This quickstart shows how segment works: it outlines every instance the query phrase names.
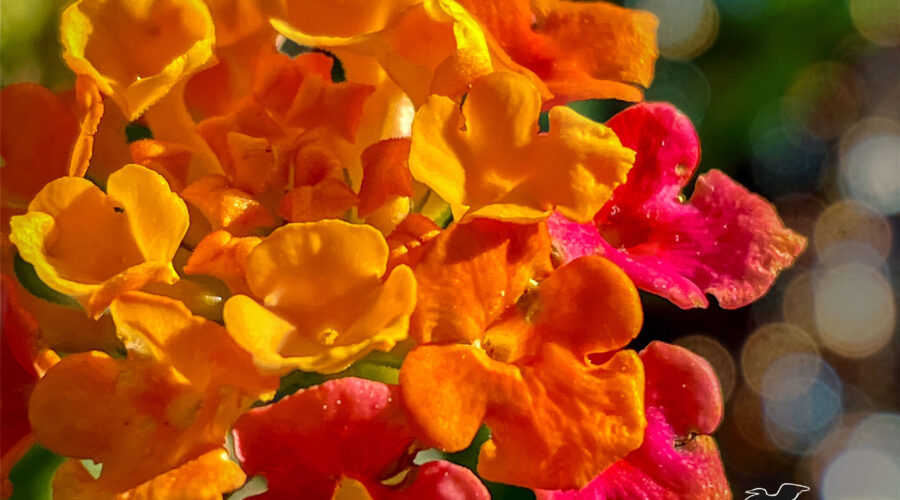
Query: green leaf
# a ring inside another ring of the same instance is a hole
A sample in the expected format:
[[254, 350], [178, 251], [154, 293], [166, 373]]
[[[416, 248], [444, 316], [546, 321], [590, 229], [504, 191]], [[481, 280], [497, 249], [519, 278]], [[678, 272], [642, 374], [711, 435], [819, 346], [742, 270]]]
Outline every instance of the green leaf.
[[130, 143], [146, 139], [153, 139], [154, 136], [150, 128], [137, 122], [130, 122], [125, 128], [126, 142], [130, 144]]
[[76, 300], [69, 296], [56, 291], [47, 286], [37, 275], [33, 266], [29, 263], [23, 260], [17, 252], [14, 257], [14, 270], [16, 277], [23, 287], [33, 295], [46, 301], [67, 307], [81, 309], [81, 305]]
[[65, 461], [65, 457], [60, 456], [38, 445], [34, 445], [13, 467], [10, 472], [9, 477], [13, 485], [13, 494], [9, 500], [52, 500], [52, 489], [51, 482], [57, 468]]

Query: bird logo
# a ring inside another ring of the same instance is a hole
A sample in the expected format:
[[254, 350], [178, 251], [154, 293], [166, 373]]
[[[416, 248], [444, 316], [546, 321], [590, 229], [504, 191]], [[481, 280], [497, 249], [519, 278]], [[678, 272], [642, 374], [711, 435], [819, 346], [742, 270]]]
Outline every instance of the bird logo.
[[782, 483], [776, 493], [771, 494], [765, 489], [760, 487], [745, 491], [746, 496], [744, 500], [756, 499], [760, 500], [764, 498], [766, 499], [785, 500], [797, 500], [801, 494], [810, 490], [808, 486], [792, 483]]

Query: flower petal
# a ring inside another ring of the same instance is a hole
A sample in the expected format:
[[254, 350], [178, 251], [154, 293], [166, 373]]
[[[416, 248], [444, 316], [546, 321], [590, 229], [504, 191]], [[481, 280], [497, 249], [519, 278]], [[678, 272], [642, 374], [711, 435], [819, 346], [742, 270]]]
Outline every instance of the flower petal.
[[493, 73], [474, 82], [461, 111], [452, 100], [434, 95], [419, 109], [414, 120], [409, 165], [414, 178], [430, 187], [451, 205], [455, 219], [464, 222], [477, 216], [522, 223], [542, 221], [556, 207], [575, 220], [589, 220], [610, 196], [613, 188], [624, 180], [634, 154], [620, 145], [618, 139], [612, 131], [568, 109], [556, 108], [550, 111], [550, 133], [538, 135], [538, 117], [541, 105], [541, 95], [526, 77], [512, 73]]
[[643, 408], [644, 375], [640, 361], [633, 351], [618, 352], [601, 366], [588, 365], [559, 345], [547, 343], [528, 364], [516, 365], [495, 361], [474, 346], [456, 345], [427, 345], [418, 347], [408, 354], [401, 369], [400, 380], [404, 403], [426, 440], [444, 450], [455, 451], [466, 448], [483, 421], [492, 430], [492, 438], [481, 447], [478, 469], [484, 479], [536, 488], [569, 488], [584, 486], [602, 470], [641, 444], [645, 424]]
[[768, 290], [780, 270], [788, 266], [805, 247], [805, 238], [784, 227], [773, 207], [720, 172], [714, 170], [699, 177], [691, 202], [681, 203], [679, 194], [696, 167], [699, 157], [699, 142], [690, 121], [669, 104], [659, 103], [637, 105], [612, 118], [609, 123], [625, 145], [637, 151], [637, 159], [626, 183], [615, 190], [611, 199], [596, 216], [593, 224], [577, 225], [556, 214], [549, 223], [551, 233], [567, 260], [593, 253], [605, 256], [624, 269], [640, 288], [664, 296], [681, 308], [706, 307], [705, 292], [715, 295], [723, 308], [738, 308], [753, 302]]
[[[294, 368], [327, 373], [340, 371], [374, 349], [387, 350], [407, 336], [409, 320], [415, 304], [415, 277], [408, 267], [400, 266], [385, 274], [388, 248], [383, 236], [371, 226], [349, 224], [339, 220], [324, 220], [319, 222], [290, 224], [274, 231], [251, 252], [246, 262], [247, 280], [252, 293], [264, 306], [245, 296], [234, 297], [226, 303], [224, 314], [228, 329], [238, 342], [253, 353], [259, 363], [269, 369], [284, 371]], [[256, 322], [264, 322], [273, 330], [263, 333], [258, 332]]]
[[95, 479], [84, 467], [79, 460], [70, 459], [63, 463], [54, 475], [53, 482], [54, 499], [63, 500], [94, 500], [100, 498], [112, 500], [216, 500], [221, 499], [223, 494], [235, 490], [243, 484], [246, 478], [239, 465], [229, 459], [227, 453], [224, 449], [209, 451], [177, 468], [159, 475], [148, 481], [126, 491], [119, 491], [113, 488], [105, 488], [102, 482]]
[[525, 291], [533, 278], [540, 278], [551, 271], [548, 235], [543, 225], [518, 225], [483, 219], [476, 219], [471, 223], [454, 225], [428, 243], [424, 255], [414, 269], [418, 286], [418, 303], [412, 319], [410, 334], [420, 343], [467, 341], [479, 339], [487, 327], [501, 316]]
[[188, 227], [188, 213], [183, 201], [171, 191], [162, 176], [138, 165], [127, 165], [110, 176], [108, 183], [108, 196], [86, 179], [72, 177], [60, 178], [46, 185], [32, 201], [27, 215], [12, 218], [10, 240], [18, 247], [23, 259], [34, 265], [38, 276], [50, 287], [62, 293], [72, 295], [82, 303], [90, 316], [97, 317], [119, 293], [138, 289], [150, 282], [173, 282], [179, 279], [170, 262]]
[[250, 253], [263, 239], [251, 236], [243, 237], [236, 237], [224, 230], [217, 230], [206, 235], [195, 248], [184, 268], [184, 272], [189, 275], [208, 275], [216, 277], [225, 282], [234, 294], [249, 293], [249, 287], [246, 282], [246, 261]]
[[361, 217], [365, 217], [386, 203], [391, 196], [402, 196], [409, 197], [413, 196], [412, 179], [409, 169], [408, 162], [410, 143], [409, 139], [399, 138], [377, 142], [362, 152], [363, 179], [359, 192], [359, 201], [358, 212]]
[[68, 110], [60, 99], [49, 90], [39, 85], [31, 83], [18, 83], [4, 87], [0, 92], [0, 104], [4, 112], [0, 116], [0, 125], [4, 131], [0, 138], [0, 152], [5, 162], [2, 172], [2, 204], [4, 208], [3, 220], [7, 220], [6, 208], [16, 206], [23, 212], [29, 201], [50, 181], [66, 174], [71, 148], [78, 134], [78, 122], [73, 113]]
[[[234, 430], [236, 452], [248, 474], [262, 474], [268, 480], [268, 491], [258, 498], [293, 498], [330, 499], [335, 497], [335, 489], [351, 478], [358, 489], [357, 494], [377, 498], [488, 499], [487, 491], [474, 474], [464, 468], [442, 461], [429, 463], [417, 468], [412, 465], [411, 447], [416, 435], [406, 422], [397, 387], [357, 378], [341, 378], [301, 391], [274, 404], [252, 410], [237, 421]], [[397, 486], [388, 486], [383, 481], [406, 470], [408, 478]], [[304, 415], [304, 419], [297, 419], [295, 415]]]
[[109, 96], [119, 105], [127, 119], [133, 120], [158, 101], [175, 85], [203, 67], [210, 60], [215, 39], [212, 21], [208, 10], [201, 0], [157, 0], [135, 4], [118, 0], [79, 0], [67, 8], [62, 14], [60, 30], [66, 64], [77, 74], [89, 76], [96, 81], [101, 92]]
[[717, 379], [709, 364], [702, 358], [680, 347], [655, 341], [649, 344], [641, 354], [646, 374], [647, 427], [645, 440], [641, 447], [607, 469], [580, 491], [536, 491], [538, 500], [616, 499], [645, 498], [653, 500], [673, 500], [685, 498], [730, 499], [731, 494], [716, 444], [709, 436], [696, 434], [708, 434], [714, 431], [722, 417], [723, 402]]

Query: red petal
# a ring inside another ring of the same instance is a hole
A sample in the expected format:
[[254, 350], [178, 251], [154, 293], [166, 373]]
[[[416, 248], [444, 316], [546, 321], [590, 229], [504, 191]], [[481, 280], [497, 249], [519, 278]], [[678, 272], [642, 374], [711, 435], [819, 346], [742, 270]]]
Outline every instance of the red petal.
[[738, 308], [753, 302], [768, 290], [780, 270], [790, 265], [805, 247], [806, 239], [784, 227], [773, 207], [760, 197], [752, 194], [720, 172], [712, 171], [699, 178], [690, 204], [679, 200], [681, 191], [693, 173], [699, 159], [699, 142], [690, 121], [670, 105], [663, 103], [635, 105], [611, 119], [608, 125], [615, 130], [624, 145], [637, 151], [635, 166], [629, 173], [628, 181], [616, 189], [612, 198], [595, 217], [595, 225], [577, 225], [556, 214], [548, 224], [555, 241], [567, 261], [589, 253], [603, 255], [622, 267], [638, 287], [667, 298], [682, 308], [708, 306], [704, 292], [714, 294], [723, 308]]

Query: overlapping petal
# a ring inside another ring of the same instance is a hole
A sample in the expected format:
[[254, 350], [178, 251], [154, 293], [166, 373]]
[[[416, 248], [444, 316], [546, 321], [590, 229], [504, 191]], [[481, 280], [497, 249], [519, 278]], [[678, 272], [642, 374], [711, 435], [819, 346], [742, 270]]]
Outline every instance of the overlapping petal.
[[63, 463], [54, 476], [53, 482], [54, 500], [95, 500], [99, 499], [118, 500], [220, 500], [223, 494], [236, 489], [244, 483], [246, 477], [239, 465], [229, 459], [227, 452], [223, 448], [206, 453], [173, 470], [164, 473], [132, 489], [121, 491], [107, 485], [93, 477], [84, 467], [79, 460], [70, 459]]
[[484, 33], [473, 18], [457, 3], [451, 0], [429, 0], [424, 2], [393, 2], [385, 5], [387, 22], [381, 30], [347, 32], [349, 26], [342, 28], [319, 26], [326, 36], [319, 36], [277, 18], [271, 22], [277, 30], [292, 40], [305, 45], [334, 49], [376, 60], [380, 66], [407, 95], [415, 106], [423, 104], [432, 93], [459, 98], [473, 80], [492, 71], [491, 55]]
[[644, 498], [650, 500], [702, 499], [730, 499], [731, 495], [716, 444], [709, 435], [715, 430], [722, 418], [723, 403], [718, 381], [710, 365], [702, 358], [680, 347], [655, 341], [651, 343], [641, 353], [646, 375], [647, 430], [645, 440], [641, 447], [607, 469], [584, 488], [578, 491], [536, 491], [539, 500], [617, 499]]
[[[258, 498], [291, 498], [332, 499], [336, 490], [354, 483], [363, 490], [357, 493], [376, 499], [488, 499], [487, 490], [469, 470], [446, 462], [431, 462], [420, 467], [413, 466], [411, 451], [416, 436], [405, 420], [398, 389], [394, 386], [356, 378], [344, 378], [326, 382], [322, 385], [303, 390], [272, 405], [255, 409], [239, 419], [234, 428], [236, 452], [248, 474], [262, 474], [267, 480], [269, 490]], [[399, 483], [389, 487], [387, 480], [399, 476]]]
[[407, 266], [398, 266], [386, 275], [388, 247], [381, 233], [369, 226], [356, 226], [335, 219], [311, 223], [289, 224], [276, 230], [255, 247], [246, 260], [246, 277], [252, 296], [240, 295], [231, 298], [225, 305], [224, 318], [229, 331], [237, 341], [252, 353], [258, 365], [266, 369], [283, 372], [298, 368], [326, 373], [340, 371], [373, 350], [389, 350], [397, 342], [406, 338], [411, 314], [415, 305], [416, 287], [414, 275]]
[[30, 203], [28, 214], [12, 218], [10, 239], [18, 248], [22, 258], [33, 265], [39, 277], [53, 289], [72, 296], [81, 302], [90, 316], [97, 317], [121, 293], [138, 289], [150, 282], [175, 282], [179, 277], [170, 263], [187, 229], [188, 215], [183, 201], [174, 194], [161, 176], [139, 165], [127, 165], [109, 177], [107, 195], [86, 179], [71, 177], [60, 178], [47, 184]]
[[461, 109], [449, 98], [434, 96], [417, 112], [413, 125], [409, 166], [414, 177], [431, 188], [450, 204], [455, 221], [465, 222], [477, 216], [522, 223], [542, 221], [555, 209], [575, 220], [587, 221], [601, 208], [617, 185], [623, 182], [634, 158], [633, 152], [622, 146], [613, 131], [586, 118], [567, 108], [557, 107], [550, 110], [550, 132], [538, 135], [538, 120], [541, 104], [540, 95], [527, 78], [513, 73], [494, 73], [474, 82]]
[[177, 300], [131, 292], [115, 301], [111, 307], [113, 317], [129, 351], [127, 359], [114, 359], [103, 353], [95, 352], [70, 355], [50, 370], [35, 388], [29, 404], [29, 419], [39, 442], [56, 453], [74, 458], [89, 458], [104, 465], [100, 477], [90, 486], [100, 491], [124, 492], [221, 447], [227, 430], [255, 399], [271, 397], [278, 383], [277, 378], [259, 375], [249, 354], [241, 349], [218, 324], [194, 316]]
[[626, 183], [617, 188], [611, 199], [596, 215], [592, 224], [577, 224], [557, 214], [548, 221], [551, 233], [566, 260], [595, 253], [611, 259], [624, 269], [640, 288], [664, 296], [682, 308], [708, 306], [704, 292], [714, 294], [723, 308], [736, 308], [749, 304], [764, 294], [782, 269], [790, 265], [805, 247], [806, 239], [783, 226], [773, 206], [757, 195], [752, 194], [722, 173], [714, 170], [698, 178], [691, 201], [682, 202], [680, 193], [696, 168], [699, 158], [699, 142], [690, 121], [673, 107], [664, 103], [635, 105], [612, 118], [608, 124], [619, 136], [623, 144], [637, 152], [637, 158]]
[[120, 0], [79, 0], [71, 5], [63, 12], [60, 26], [64, 60], [76, 74], [89, 76], [95, 80], [101, 92], [111, 97], [119, 106], [127, 119], [133, 120], [168, 93], [173, 87], [203, 67], [211, 60], [215, 37], [211, 15], [202, 0], [155, 0], [137, 3]]
[[[586, 485], [596, 474], [641, 445], [644, 434], [644, 374], [640, 360], [633, 351], [618, 351], [637, 334], [641, 323], [640, 305], [636, 290], [624, 274], [612, 263], [596, 257], [585, 257], [560, 268], [545, 281], [549, 287], [521, 312], [515, 307], [486, 331], [480, 344], [421, 345], [408, 354], [400, 371], [400, 381], [405, 404], [427, 442], [450, 452], [467, 446], [483, 422], [492, 430], [492, 437], [481, 447], [478, 470], [485, 479], [537, 488], [576, 488]], [[561, 327], [553, 324], [561, 316], [549, 310], [564, 301], [573, 301]], [[598, 354], [603, 362], [591, 363], [586, 354]]]
[[[649, 87], [658, 53], [656, 42], [657, 20], [651, 13], [617, 6], [606, 2], [577, 2], [566, 0], [552, 0], [543, 2], [480, 0], [459, 0], [460, 4], [466, 8], [512, 63], [536, 74], [547, 86], [554, 98], [549, 102], [563, 104], [574, 100], [615, 98], [635, 102], [642, 99], [642, 87]], [[516, 66], [508, 64], [510, 70], [517, 71]]]
[[418, 298], [410, 329], [411, 336], [421, 343], [471, 341], [481, 338], [487, 327], [497, 320], [512, 306], [529, 287], [532, 279], [545, 277], [552, 269], [550, 258], [550, 240], [543, 224], [519, 225], [484, 219], [476, 219], [472, 223], [455, 225], [441, 233], [428, 243], [420, 260], [415, 264]]

